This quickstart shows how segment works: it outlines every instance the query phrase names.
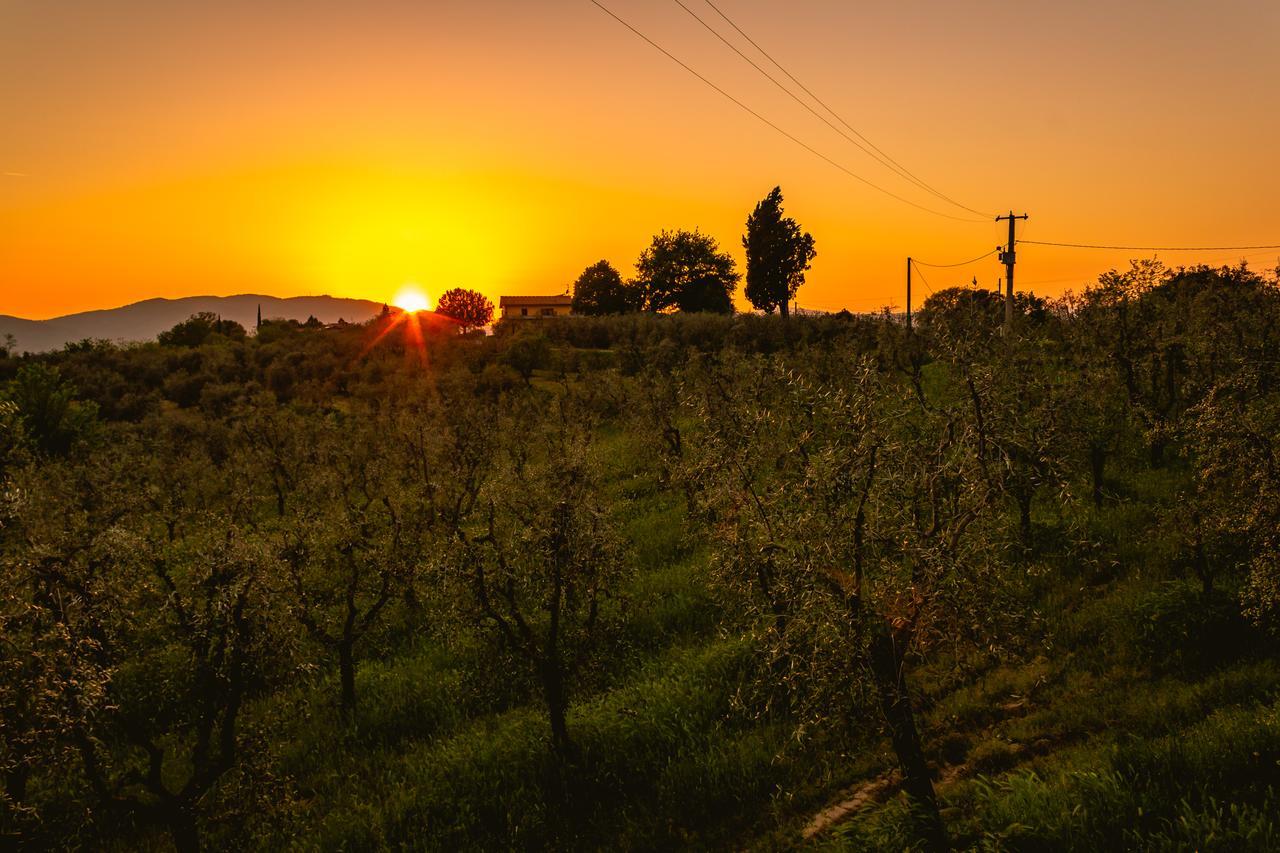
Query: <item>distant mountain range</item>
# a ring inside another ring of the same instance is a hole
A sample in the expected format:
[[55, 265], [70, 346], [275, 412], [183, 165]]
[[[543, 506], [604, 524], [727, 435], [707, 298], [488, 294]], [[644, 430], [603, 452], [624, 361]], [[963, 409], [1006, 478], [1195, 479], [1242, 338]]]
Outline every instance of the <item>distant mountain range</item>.
[[63, 348], [65, 344], [89, 338], [123, 342], [148, 341], [194, 314], [204, 312], [219, 314], [225, 320], [235, 320], [252, 333], [260, 306], [263, 320], [281, 318], [303, 321], [312, 316], [325, 323], [334, 323], [340, 319], [355, 323], [362, 323], [378, 314], [384, 305], [380, 302], [324, 296], [283, 298], [248, 294], [223, 297], [200, 296], [175, 299], [151, 299], [112, 309], [90, 311], [44, 320], [30, 320], [0, 314], [0, 342], [7, 334], [16, 338], [16, 352], [39, 352]]

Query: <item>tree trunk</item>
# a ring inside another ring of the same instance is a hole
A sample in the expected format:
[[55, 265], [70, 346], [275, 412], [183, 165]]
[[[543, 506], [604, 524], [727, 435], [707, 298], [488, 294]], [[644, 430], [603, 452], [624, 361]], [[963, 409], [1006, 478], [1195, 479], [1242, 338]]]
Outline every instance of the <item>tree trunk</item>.
[[780, 310], [781, 316], [785, 319], [789, 317], [789, 300], [785, 298], [780, 302]]
[[169, 813], [167, 825], [177, 853], [199, 853], [201, 846], [198, 827], [194, 814], [188, 809], [176, 805]]
[[1032, 541], [1032, 529], [1031, 510], [1034, 492], [1030, 487], [1019, 491], [1017, 498], [1019, 509], [1020, 533], [1024, 547], [1030, 548]]
[[424, 609], [421, 601], [417, 594], [413, 583], [407, 583], [404, 588], [402, 598], [409, 611], [414, 614], [420, 614]]
[[27, 784], [30, 773], [30, 767], [24, 762], [12, 767], [5, 775], [5, 789], [8, 799], [16, 805], [22, 805], [26, 799]]
[[916, 725], [909, 692], [906, 683], [901, 651], [896, 649], [892, 635], [886, 626], [873, 640], [870, 651], [871, 667], [877, 686], [882, 712], [889, 727], [893, 746], [903, 775], [903, 788], [911, 799], [921, 840], [929, 851], [944, 851], [949, 849], [945, 828], [941, 818], [930, 772]]
[[1098, 445], [1092, 445], [1090, 449], [1090, 462], [1093, 500], [1096, 508], [1101, 509], [1103, 504], [1103, 488], [1105, 468], [1107, 456], [1105, 448]]
[[552, 737], [552, 746], [557, 756], [564, 760], [573, 760], [576, 756], [576, 747], [569, 736], [566, 718], [567, 714], [568, 696], [563, 674], [558, 662], [554, 660], [548, 660], [543, 665], [542, 679]]
[[341, 687], [341, 710], [348, 715], [354, 713], [356, 701], [354, 676], [355, 670], [352, 642], [345, 641], [340, 643], [338, 648], [340, 669]]
[[1149, 466], [1153, 469], [1159, 469], [1164, 468], [1166, 440], [1163, 436], [1159, 436], [1152, 439], [1149, 444]]
[[1194, 568], [1202, 584], [1202, 594], [1206, 599], [1213, 594], [1214, 576], [1211, 570], [1202, 538], [1197, 534], [1194, 546]]

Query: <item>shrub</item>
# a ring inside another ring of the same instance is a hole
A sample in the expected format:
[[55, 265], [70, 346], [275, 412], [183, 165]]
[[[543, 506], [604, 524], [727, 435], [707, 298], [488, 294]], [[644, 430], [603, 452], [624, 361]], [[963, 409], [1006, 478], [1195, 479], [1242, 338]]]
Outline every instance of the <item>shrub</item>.
[[1137, 602], [1133, 613], [1137, 652], [1144, 663], [1163, 670], [1203, 670], [1237, 659], [1248, 644], [1251, 633], [1241, 614], [1237, 600], [1228, 593], [1216, 591], [1207, 594], [1184, 582], [1170, 582], [1145, 595]]

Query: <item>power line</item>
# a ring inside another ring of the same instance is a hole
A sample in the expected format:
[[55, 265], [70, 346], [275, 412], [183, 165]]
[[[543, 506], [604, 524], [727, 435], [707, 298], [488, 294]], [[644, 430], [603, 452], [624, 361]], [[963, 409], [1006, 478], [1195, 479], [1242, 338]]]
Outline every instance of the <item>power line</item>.
[[590, 0], [590, 2], [703, 83], [775, 131], [810, 153], [862, 183], [900, 202], [940, 217], [963, 222], [983, 222], [987, 221], [951, 215], [919, 204], [903, 197], [861, 176], [842, 164], [814, 148], [735, 97], [671, 53], [597, 0]]
[[[990, 214], [975, 209], [954, 200], [913, 174], [872, 142], [812, 91], [749, 35], [711, 0], [703, 0], [710, 7], [740, 35], [804, 92], [851, 132], [884, 158], [881, 162], [887, 161], [902, 176], [933, 195], [961, 209], [980, 216], [990, 216]], [[684, 4], [676, 0], [683, 8]]]
[[943, 269], [961, 267], [969, 265], [997, 254], [1000, 250], [997, 248], [978, 257], [964, 262], [948, 264], [933, 264], [919, 261], [912, 259], [914, 264], [932, 268]]
[[1135, 246], [1098, 245], [1071, 243], [1027, 240], [1019, 241], [1025, 244], [1068, 248], [1106, 250], [1141, 251], [1218, 251], [1261, 250], [1280, 249], [1280, 245], [1228, 246], [1205, 247]]
[[912, 266], [915, 267], [915, 271], [919, 276], [921, 280], [932, 295], [935, 294], [927, 279], [912, 258]]
[[681, 0], [672, 0], [698, 23], [786, 95], [854, 146], [890, 171], [930, 193], [961, 208], [982, 216], [981, 212], [958, 204], [939, 193], [916, 178], [877, 149], [869, 148], [870, 142], [865, 145], [858, 138], [866, 142], [865, 137], [856, 138], [838, 126], [763, 68], [716, 29], [709, 24]]

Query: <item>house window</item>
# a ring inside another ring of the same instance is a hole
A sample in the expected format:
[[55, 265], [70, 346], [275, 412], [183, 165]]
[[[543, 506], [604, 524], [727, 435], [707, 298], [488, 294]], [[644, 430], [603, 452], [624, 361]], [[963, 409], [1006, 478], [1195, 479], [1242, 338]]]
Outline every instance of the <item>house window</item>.
[[540, 310], [542, 316], [555, 316], [555, 308], [544, 308]]
[[524, 316], [528, 316], [528, 308], [522, 308], [521, 311], [521, 315]]

